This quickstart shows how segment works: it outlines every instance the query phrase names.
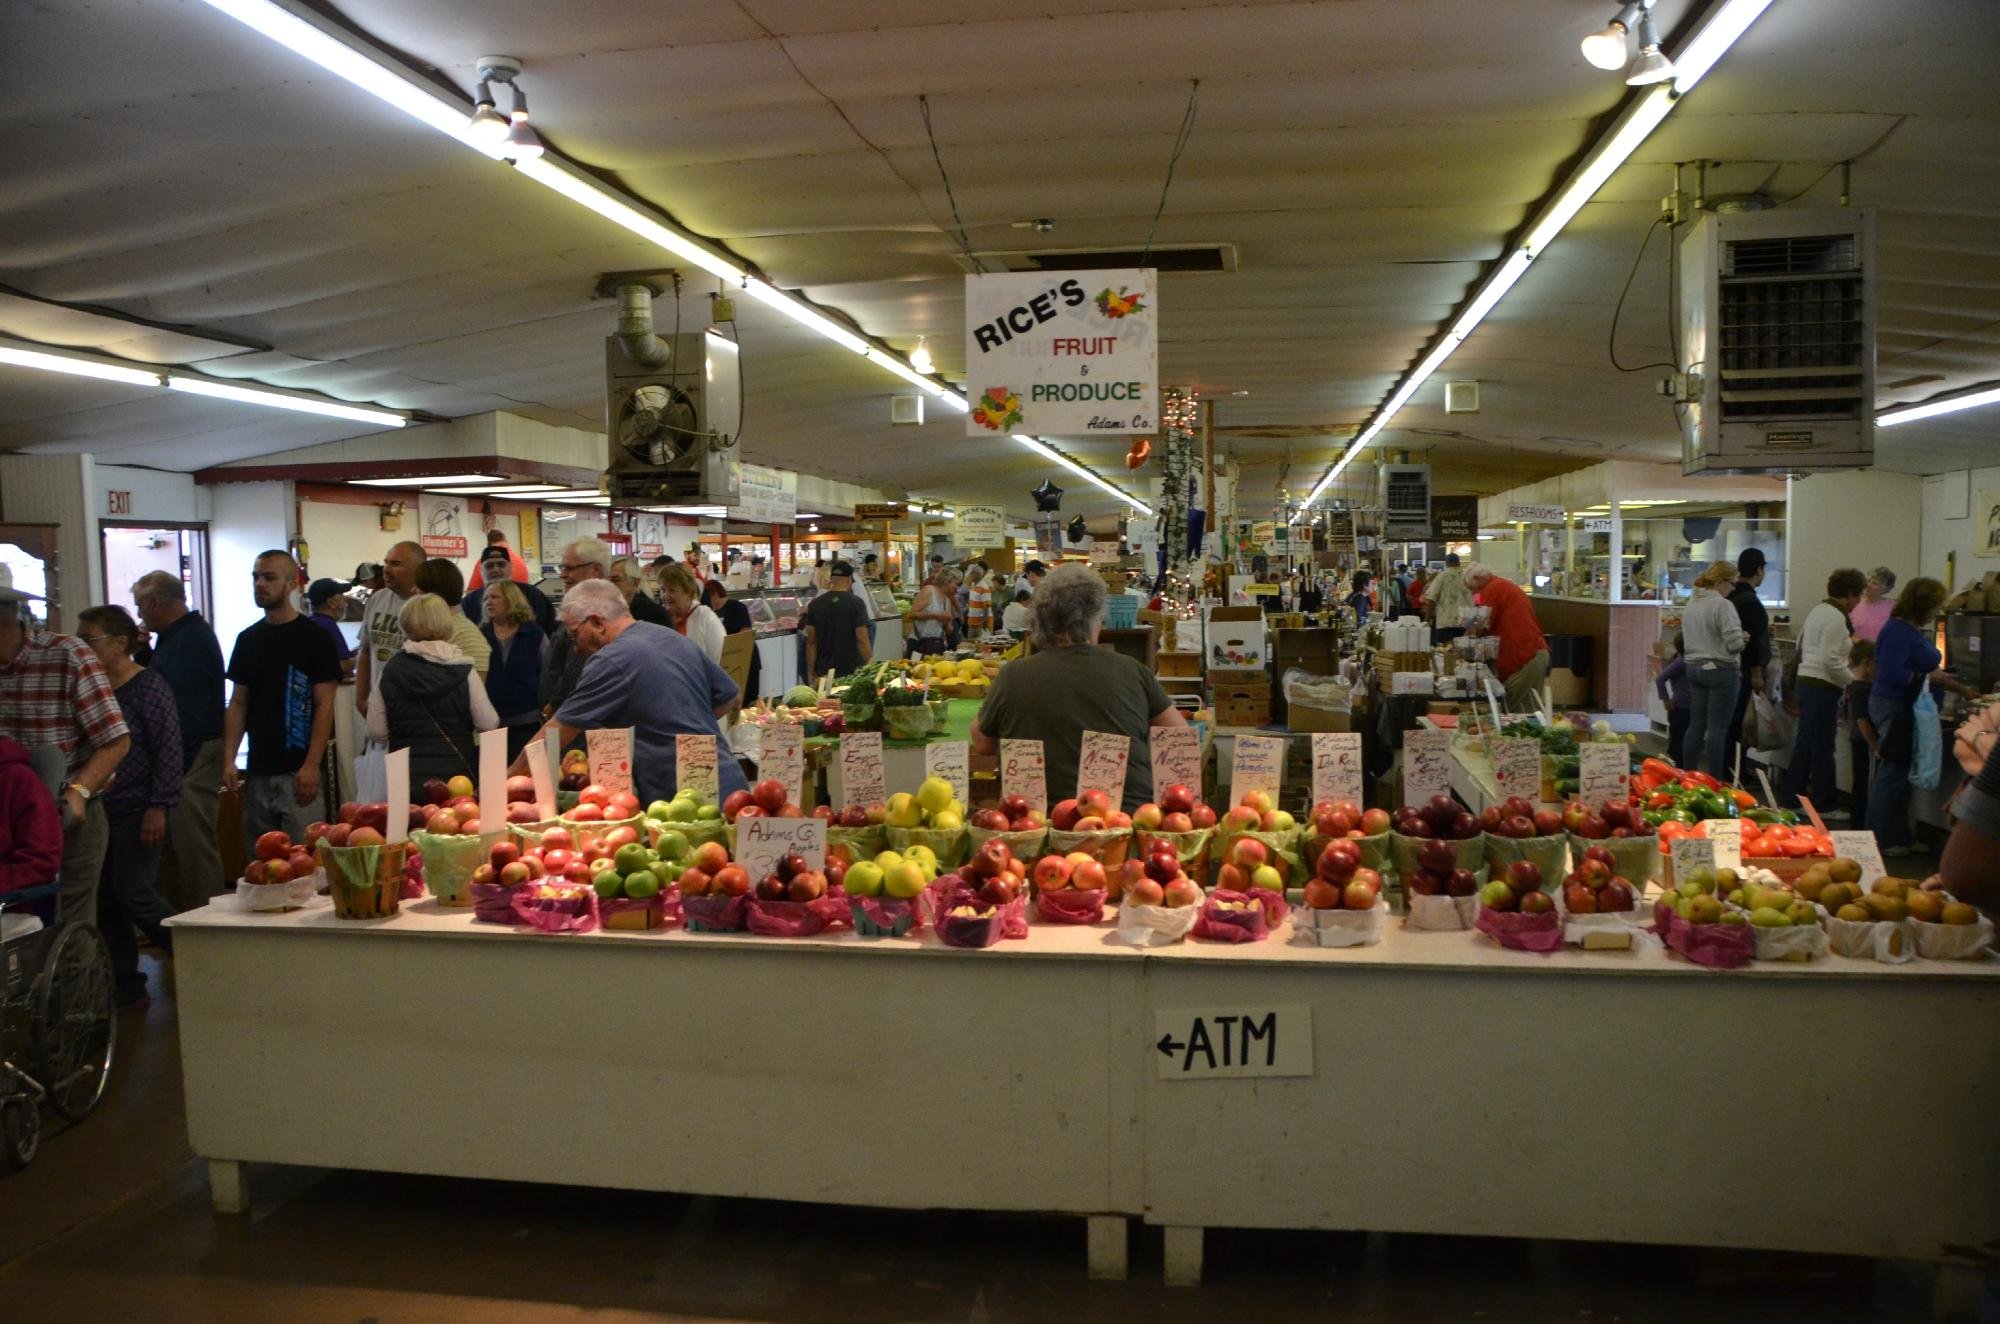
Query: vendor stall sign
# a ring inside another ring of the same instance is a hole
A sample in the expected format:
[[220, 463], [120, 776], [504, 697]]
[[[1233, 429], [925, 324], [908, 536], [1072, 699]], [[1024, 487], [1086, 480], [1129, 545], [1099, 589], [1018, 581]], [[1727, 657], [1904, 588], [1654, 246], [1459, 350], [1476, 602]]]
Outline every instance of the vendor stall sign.
[[1451, 744], [1453, 733], [1445, 730], [1422, 728], [1405, 732], [1403, 754], [1403, 802], [1405, 806], [1421, 807], [1434, 797], [1451, 793]]
[[[595, 728], [585, 735], [590, 781], [614, 793], [632, 791], [632, 768], [633, 728]], [[677, 750], [682, 759], [679, 785], [689, 785], [685, 750]]]
[[898, 521], [904, 519], [908, 513], [907, 506], [901, 502], [857, 504], [854, 508], [854, 517], [857, 522], [867, 522]]
[[1150, 759], [1155, 799], [1167, 786], [1182, 785], [1194, 790], [1198, 798], [1202, 780], [1202, 758], [1199, 733], [1191, 726], [1155, 727], [1150, 730]]
[[1160, 1080], [1313, 1076], [1311, 1007], [1307, 1005], [1244, 1007], [1157, 1008], [1154, 1014], [1153, 1037], [1148, 1050]]
[[948, 783], [952, 788], [954, 796], [962, 803], [969, 803], [969, 745], [967, 741], [945, 740], [928, 743], [924, 748], [926, 777], [936, 777]]
[[1003, 739], [1001, 743], [1000, 762], [1001, 791], [1003, 796], [1021, 796], [1033, 810], [1046, 813], [1048, 808], [1048, 794], [1046, 780], [1046, 756], [1042, 741], [1029, 739]]
[[847, 806], [876, 804], [886, 801], [887, 796], [881, 732], [847, 732], [840, 737], [844, 797]]
[[1124, 797], [1131, 738], [1121, 733], [1110, 733], [1086, 730], [1082, 737], [1075, 794], [1080, 797], [1088, 790], [1101, 790], [1109, 795], [1114, 806], [1121, 804]]
[[968, 436], [1029, 433], [1077, 436], [1154, 432], [1159, 428], [1157, 272], [1152, 268], [968, 275], [965, 292]]
[[1312, 737], [1312, 801], [1346, 801], [1361, 805], [1365, 797], [1361, 734], [1357, 732], [1343, 733], [1315, 733]]
[[717, 740], [713, 735], [677, 735], [676, 739], [676, 789], [692, 787], [708, 802], [720, 799]]
[[1431, 517], [1432, 537], [1442, 541], [1473, 541], [1478, 536], [1478, 498], [1466, 496], [1443, 496], [1433, 495], [1431, 499]]
[[778, 863], [788, 855], [795, 853], [803, 857], [811, 870], [824, 869], [826, 820], [815, 817], [786, 818], [757, 815], [740, 818], [736, 826], [735, 861], [752, 880], [760, 880], [777, 872]]
[[1835, 856], [1854, 860], [1861, 870], [1860, 885], [1867, 887], [1887, 873], [1879, 845], [1873, 832], [1861, 830], [1843, 830], [1829, 833]]
[[1622, 741], [1617, 743], [1593, 741], [1579, 745], [1579, 786], [1577, 798], [1590, 805], [1599, 805], [1612, 800], [1623, 802], [1629, 794], [1631, 750]]
[[735, 518], [751, 522], [790, 524], [797, 520], [797, 473], [746, 463], [740, 464], [740, 486], [738, 498], [732, 510]]
[[422, 492], [419, 496], [419, 543], [427, 557], [461, 560], [469, 555], [467, 510], [464, 498]]
[[1500, 738], [1492, 742], [1492, 757], [1496, 783], [1502, 798], [1520, 797], [1532, 801], [1538, 800], [1541, 781], [1541, 748], [1538, 739]]
[[1007, 522], [1005, 510], [990, 506], [959, 506], [952, 522], [952, 539], [959, 547], [970, 550], [979, 550], [999, 547], [1004, 541]]
[[1229, 803], [1240, 806], [1245, 795], [1255, 791], [1263, 791], [1275, 798], [1280, 794], [1285, 756], [1286, 740], [1282, 737], [1239, 736], [1234, 739]]
[[667, 523], [665, 515], [649, 512], [639, 512], [634, 519], [632, 536], [634, 541], [633, 554], [643, 560], [649, 561], [667, 553]]
[[772, 723], [761, 728], [758, 770], [762, 778], [776, 780], [786, 787], [788, 799], [795, 804], [804, 803], [804, 772], [805, 768], [803, 727], [795, 723]]
[[538, 818], [545, 820], [556, 816], [556, 805], [554, 768], [560, 765], [552, 760], [551, 747], [555, 749], [555, 759], [560, 757], [560, 735], [555, 723], [550, 723], [542, 740], [531, 740], [523, 752], [534, 788]]
[[1565, 508], [1559, 505], [1539, 505], [1514, 503], [1507, 507], [1506, 523], [1564, 523], [1566, 516]]

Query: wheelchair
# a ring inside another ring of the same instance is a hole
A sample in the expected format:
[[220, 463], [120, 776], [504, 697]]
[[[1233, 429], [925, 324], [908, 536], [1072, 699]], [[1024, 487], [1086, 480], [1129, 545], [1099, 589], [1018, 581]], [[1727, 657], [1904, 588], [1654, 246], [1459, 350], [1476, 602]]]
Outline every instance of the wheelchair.
[[108, 956], [101, 936], [93, 926], [61, 922], [43, 928], [19, 922], [29, 906], [54, 901], [60, 885], [23, 889], [0, 898], [0, 934], [11, 928], [25, 930], [0, 939], [0, 1172], [23, 1168], [34, 1159], [41, 1137], [40, 1104], [45, 1101], [70, 1123], [80, 1122], [96, 1107], [108, 1080], [116, 1043], [113, 984]]

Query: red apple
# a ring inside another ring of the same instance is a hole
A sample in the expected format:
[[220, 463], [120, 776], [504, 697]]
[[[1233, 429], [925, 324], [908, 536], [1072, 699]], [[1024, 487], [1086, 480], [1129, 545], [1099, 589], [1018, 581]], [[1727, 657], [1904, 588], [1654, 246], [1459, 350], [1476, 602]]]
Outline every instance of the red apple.
[[508, 777], [505, 786], [506, 799], [510, 802], [524, 802], [533, 801], [535, 797], [533, 777], [525, 776]]
[[750, 888], [750, 881], [746, 872], [737, 865], [729, 864], [717, 871], [714, 876], [714, 891], [730, 895], [746, 895]]
[[1060, 890], [1068, 885], [1072, 869], [1066, 857], [1051, 854], [1044, 856], [1035, 863], [1032, 874], [1037, 889], [1044, 891]]
[[337, 821], [350, 827], [358, 823], [363, 806], [357, 802], [343, 802], [338, 809], [336, 816]]
[[1070, 876], [1070, 886], [1079, 890], [1096, 890], [1106, 888], [1108, 883], [1106, 872], [1101, 862], [1095, 859], [1086, 859], [1074, 863]]
[[1480, 887], [1476, 873], [1472, 870], [1461, 867], [1453, 870], [1445, 886], [1445, 891], [1453, 897], [1476, 895]]
[[812, 871], [806, 858], [801, 853], [793, 852], [781, 857], [777, 866], [778, 875], [788, 881], [798, 876]]
[[1533, 837], [1535, 833], [1535, 823], [1531, 816], [1516, 815], [1505, 819], [1503, 827], [1503, 835], [1511, 838], [1524, 839]]
[[1024, 816], [1032, 809], [1026, 797], [1016, 794], [1011, 794], [1002, 797], [999, 803], [999, 810], [1011, 820]]
[[1192, 830], [1203, 830], [1216, 826], [1217, 818], [1212, 808], [1204, 804], [1197, 804], [1188, 812], [1192, 823]]
[[383, 832], [373, 827], [357, 827], [350, 832], [347, 843], [350, 847], [380, 846], [386, 844]]
[[602, 806], [595, 803], [580, 802], [567, 813], [566, 817], [575, 822], [601, 822], [604, 818], [604, 812]]
[[606, 817], [620, 819], [633, 817], [639, 814], [641, 807], [638, 798], [630, 792], [622, 791], [612, 794], [606, 804]]
[[1077, 822], [1083, 815], [1079, 800], [1072, 798], [1057, 802], [1050, 811], [1050, 823], [1057, 831], [1075, 831]]
[[774, 874], [766, 877], [755, 885], [754, 892], [757, 898], [762, 901], [783, 901], [788, 899], [788, 885], [783, 879]]
[[1594, 846], [1586, 849], [1583, 857], [1585, 861], [1593, 861], [1604, 866], [1607, 876], [1616, 874], [1617, 862], [1616, 857], [1608, 848], [1600, 846]]
[[1341, 907], [1342, 888], [1320, 878], [1315, 878], [1308, 881], [1304, 889], [1304, 901], [1307, 906], [1314, 909], [1336, 909]]
[[1564, 886], [1562, 895], [1566, 909], [1572, 914], [1585, 914], [1596, 913], [1598, 909], [1597, 898], [1599, 894], [1581, 883], [1569, 883]]
[[264, 833], [257, 838], [255, 845], [255, 856], [261, 860], [282, 860], [291, 853], [292, 844], [286, 832], [273, 830]]
[[1365, 835], [1376, 836], [1390, 830], [1390, 815], [1380, 808], [1373, 808], [1362, 812], [1360, 824], [1360, 829]]
[[1149, 879], [1141, 879], [1127, 886], [1123, 899], [1129, 904], [1159, 906], [1165, 903], [1165, 888], [1162, 883]]
[[1554, 908], [1554, 900], [1547, 894], [1540, 891], [1534, 891], [1521, 896], [1519, 902], [1519, 908], [1522, 913], [1534, 914], [1551, 912]]
[[695, 896], [706, 895], [711, 891], [713, 879], [709, 873], [699, 868], [691, 867], [684, 870], [677, 881], [677, 885], [684, 896]]
[[1343, 839], [1331, 843], [1321, 852], [1317, 865], [1317, 871], [1320, 877], [1330, 882], [1343, 883], [1352, 877], [1361, 864], [1361, 852], [1353, 841]]
[[316, 862], [312, 855], [301, 852], [289, 856], [286, 862], [288, 876], [292, 879], [300, 879], [309, 876], [316, 867]]
[[1479, 825], [1484, 832], [1505, 834], [1501, 829], [1507, 820], [1502, 808], [1496, 805], [1489, 805], [1478, 814]]
[[768, 778], [758, 782], [750, 792], [751, 797], [769, 814], [775, 815], [787, 802], [788, 792], [784, 783], [775, 779]]
[[1200, 886], [1190, 879], [1183, 877], [1165, 885], [1163, 899], [1165, 905], [1176, 908], [1199, 903], [1203, 897], [1203, 892]]
[[1371, 909], [1376, 905], [1379, 896], [1380, 882], [1357, 877], [1346, 882], [1342, 892], [1342, 901], [1345, 909], [1363, 911]]
[[1457, 866], [1459, 852], [1448, 842], [1437, 839], [1427, 840], [1418, 850], [1417, 862], [1420, 867], [1446, 877]]
[[1615, 876], [1594, 893], [1598, 912], [1632, 911], [1636, 904], [1634, 887], [1626, 880]]
[[1174, 783], [1166, 787], [1159, 797], [1160, 808], [1166, 812], [1178, 812], [1191, 813], [1196, 803], [1196, 797], [1189, 787], [1180, 783]]
[[530, 881], [531, 875], [528, 864], [524, 861], [514, 861], [499, 869], [498, 880], [503, 887], [518, 887]]
[[427, 805], [444, 805], [450, 798], [450, 793], [445, 780], [437, 778], [428, 778], [422, 783], [418, 793], [421, 800]]
[[1447, 881], [1429, 870], [1419, 869], [1412, 872], [1406, 882], [1407, 890], [1418, 895], [1441, 895], [1446, 889]]
[[1535, 812], [1532, 817], [1535, 835], [1544, 837], [1556, 835], [1564, 830], [1563, 817], [1555, 810], [1543, 809]]
[[982, 903], [996, 907], [1004, 906], [1016, 899], [1016, 891], [1010, 874], [1003, 872], [997, 875], [984, 879], [979, 888], [977, 894]]
[[1505, 878], [1511, 888], [1519, 894], [1540, 889], [1543, 880], [1541, 870], [1533, 861], [1522, 859], [1510, 863], [1506, 871]]
[[587, 783], [579, 792], [579, 803], [592, 804], [602, 808], [609, 803], [612, 792], [601, 784]]
[[512, 839], [503, 838], [493, 844], [489, 852], [489, 862], [497, 868], [513, 862], [522, 857], [521, 846]]

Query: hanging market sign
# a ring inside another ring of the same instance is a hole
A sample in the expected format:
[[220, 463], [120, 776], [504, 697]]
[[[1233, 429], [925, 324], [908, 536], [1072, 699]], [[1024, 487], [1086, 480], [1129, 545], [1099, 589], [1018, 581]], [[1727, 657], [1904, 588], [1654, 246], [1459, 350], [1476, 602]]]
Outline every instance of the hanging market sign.
[[1507, 509], [1507, 523], [1564, 523], [1566, 513], [1563, 506], [1554, 505], [1510, 504]]
[[1476, 539], [1478, 531], [1478, 498], [1467, 496], [1432, 496], [1431, 501], [1431, 522], [1434, 538], [1445, 541], [1471, 541]]
[[906, 517], [908, 512], [905, 504], [900, 502], [858, 504], [854, 508], [854, 517], [857, 522], [897, 521]]
[[427, 557], [459, 560], [468, 557], [467, 515], [464, 498], [423, 493], [419, 495], [419, 543]]
[[979, 550], [999, 547], [1005, 539], [1006, 517], [1004, 509], [988, 506], [960, 506], [952, 525], [952, 537], [960, 548]]
[[1069, 273], [976, 274], [966, 277], [966, 320], [968, 436], [1020, 433], [1063, 435], [1141, 433], [1158, 431], [1157, 273], [1154, 268], [1086, 270]]
[[739, 496], [733, 508], [734, 518], [755, 522], [789, 524], [795, 522], [797, 511], [797, 473], [746, 463], [740, 464], [740, 483]]
[[649, 560], [666, 554], [667, 522], [663, 514], [642, 512], [637, 514], [633, 522], [632, 536], [634, 541], [633, 554], [643, 560]]

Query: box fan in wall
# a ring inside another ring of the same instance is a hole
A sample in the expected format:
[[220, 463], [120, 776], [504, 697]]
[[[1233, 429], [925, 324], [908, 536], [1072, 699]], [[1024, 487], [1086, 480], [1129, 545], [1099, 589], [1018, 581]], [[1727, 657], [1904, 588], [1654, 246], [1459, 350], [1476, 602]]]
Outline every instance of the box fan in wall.
[[1805, 472], [1868, 466], [1873, 460], [1876, 317], [1875, 218], [1868, 208], [1703, 212], [1681, 242], [1681, 415], [1684, 473]]
[[606, 427], [608, 444], [607, 493], [617, 501], [733, 505], [740, 499], [740, 453], [737, 446], [741, 409], [736, 343], [710, 330], [663, 337], [673, 352], [665, 367], [635, 365], [615, 336], [606, 338]]

